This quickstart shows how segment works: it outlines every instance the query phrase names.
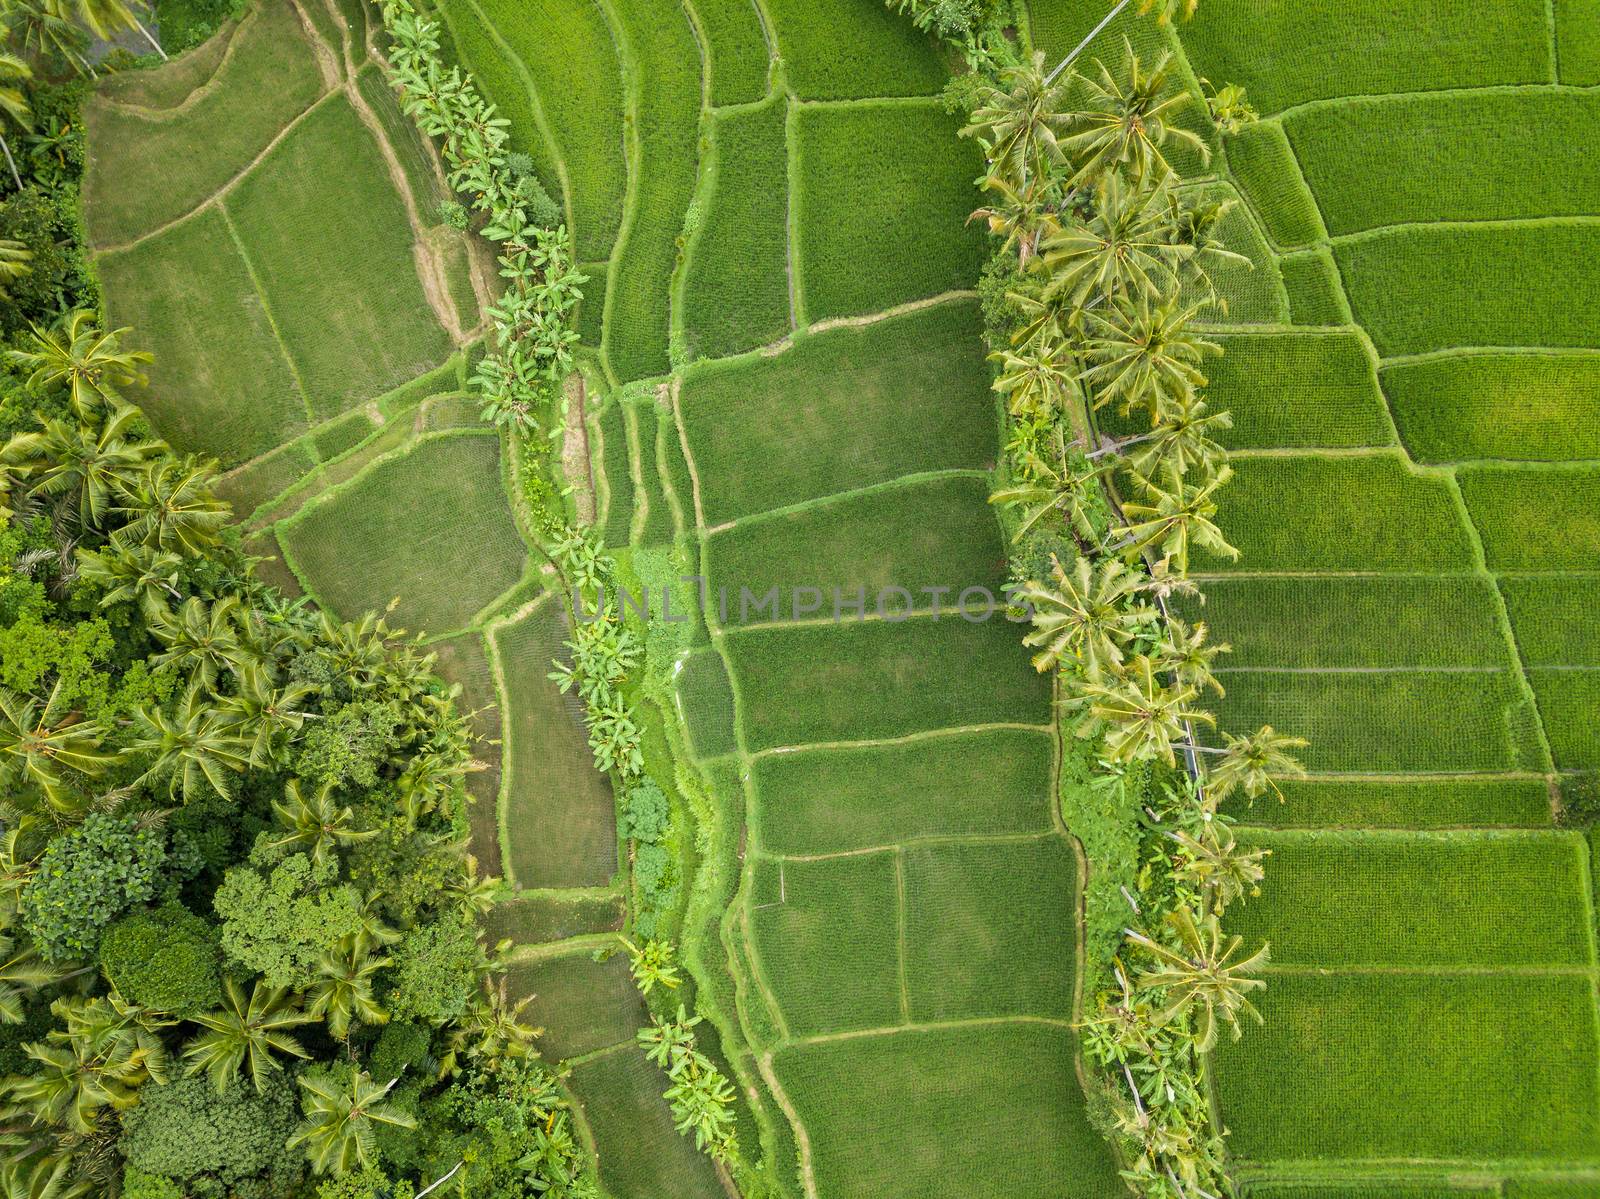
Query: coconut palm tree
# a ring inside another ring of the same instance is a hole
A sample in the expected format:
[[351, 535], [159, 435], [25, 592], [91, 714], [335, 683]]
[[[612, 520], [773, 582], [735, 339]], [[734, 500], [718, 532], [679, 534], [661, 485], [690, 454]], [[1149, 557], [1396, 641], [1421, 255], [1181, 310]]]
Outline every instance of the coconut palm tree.
[[1196, 134], [1172, 124], [1175, 118], [1194, 98], [1181, 87], [1169, 87], [1171, 54], [1164, 51], [1151, 68], [1145, 69], [1125, 37], [1125, 64], [1121, 80], [1101, 62], [1097, 62], [1098, 77], [1085, 77], [1086, 109], [1074, 116], [1073, 132], [1059, 143], [1077, 167], [1069, 182], [1071, 187], [1100, 179], [1111, 172], [1122, 171], [1137, 181], [1159, 181], [1174, 173], [1162, 150], [1171, 139], [1192, 147], [1205, 160], [1210, 150]]
[[157, 1030], [168, 1022], [155, 1020], [115, 993], [93, 999], [74, 996], [57, 999], [50, 1008], [62, 1026], [52, 1029], [44, 1042], [24, 1044], [23, 1049], [35, 1064], [27, 1073], [5, 1080], [10, 1100], [36, 1125], [61, 1126], [80, 1135], [92, 1132], [102, 1109], [125, 1110], [137, 1102], [137, 1090], [146, 1080], [166, 1081], [166, 1054]]
[[1097, 485], [1100, 471], [1092, 465], [1083, 469], [1076, 468], [1062, 443], [1058, 425], [1056, 434], [1055, 461], [1048, 461], [1030, 450], [1021, 455], [1022, 479], [1014, 486], [997, 491], [990, 496], [991, 504], [1021, 509], [1021, 522], [1012, 539], [1013, 543], [1019, 542], [1046, 517], [1060, 517], [1082, 545], [1095, 544], [1100, 537], [1093, 516], [1102, 500]]
[[1031, 179], [1021, 186], [999, 175], [989, 174], [980, 182], [983, 189], [996, 195], [998, 199], [973, 211], [968, 220], [983, 220], [992, 235], [1001, 239], [1003, 252], [1015, 248], [1020, 270], [1028, 269], [1040, 240], [1060, 227], [1049, 198], [1050, 182], [1046, 177]]
[[73, 792], [73, 773], [95, 777], [109, 767], [117, 755], [102, 750], [103, 731], [97, 723], [82, 719], [78, 713], [66, 710], [59, 698], [62, 685], [58, 679], [48, 699], [41, 703], [37, 698], [0, 687], [0, 783], [15, 794], [25, 789], [36, 789], [53, 809], [73, 812], [82, 805]]
[[993, 385], [994, 390], [1006, 398], [1008, 409], [1013, 416], [1026, 417], [1058, 413], [1079, 402], [1082, 396], [1077, 383], [1079, 370], [1070, 347], [1065, 340], [1035, 339], [1017, 351], [1002, 349], [990, 355], [990, 361], [999, 364], [999, 373]]
[[102, 530], [114, 496], [136, 479], [144, 466], [162, 449], [159, 442], [125, 440], [140, 415], [136, 408], [119, 403], [102, 425], [97, 425], [57, 418], [45, 422], [40, 433], [16, 434], [0, 451], [0, 460], [25, 470], [30, 483], [29, 494], [75, 499], [81, 522], [87, 529]]
[[0, 980], [0, 1022], [11, 1024], [20, 1023], [24, 1017], [23, 999], [31, 992], [60, 979], [63, 973], [61, 969], [41, 959], [32, 945], [18, 951], [15, 937], [0, 932]]
[[1242, 790], [1252, 801], [1270, 788], [1282, 802], [1283, 797], [1273, 777], [1300, 777], [1306, 774], [1305, 768], [1289, 751], [1307, 746], [1308, 742], [1302, 738], [1277, 733], [1270, 725], [1264, 725], [1255, 733], [1245, 737], [1225, 735], [1225, 747], [1220, 749], [1199, 747], [1200, 752], [1217, 755], [1217, 760], [1207, 774], [1212, 797], [1219, 802], [1237, 790]]
[[123, 30], [137, 30], [164, 61], [168, 57], [160, 45], [138, 18], [134, 5], [124, 0], [47, 0], [62, 16], [73, 20], [85, 28], [96, 38], [106, 40]]
[[1229, 1025], [1235, 1040], [1241, 1035], [1239, 1016], [1248, 1014], [1259, 1023], [1263, 1018], [1248, 998], [1249, 991], [1265, 988], [1265, 981], [1252, 976], [1269, 960], [1269, 946], [1265, 945], [1243, 959], [1233, 960], [1244, 940], [1238, 935], [1224, 939], [1217, 916], [1209, 913], [1198, 923], [1186, 907], [1180, 906], [1166, 918], [1176, 937], [1177, 948], [1169, 947], [1138, 931], [1127, 930], [1127, 937], [1157, 959], [1157, 968], [1143, 973], [1135, 980], [1139, 989], [1164, 988], [1168, 1004], [1156, 1016], [1162, 1025], [1193, 1009], [1197, 1011], [1195, 1050], [1205, 1054], [1215, 1045], [1219, 1020]]
[[154, 755], [151, 766], [140, 777], [139, 782], [166, 778], [170, 794], [187, 802], [200, 794], [202, 781], [225, 798], [230, 795], [229, 773], [241, 773], [249, 763], [248, 750], [225, 713], [213, 705], [213, 697], [192, 681], [170, 714], [153, 704], [136, 710], [135, 719], [141, 733], [128, 744], [130, 753]]
[[1078, 731], [1079, 737], [1104, 732], [1103, 754], [1111, 763], [1159, 759], [1171, 766], [1176, 766], [1175, 748], [1188, 742], [1188, 727], [1192, 722], [1214, 723], [1211, 714], [1193, 706], [1199, 694], [1194, 687], [1164, 680], [1159, 662], [1145, 654], [1134, 655], [1120, 673], [1082, 682], [1072, 703], [1086, 712]]
[[336, 787], [333, 782], [324, 783], [308, 796], [299, 778], [286, 782], [283, 800], [274, 803], [273, 810], [278, 823], [287, 831], [270, 841], [271, 845], [288, 853], [307, 852], [314, 863], [319, 865], [333, 858], [339, 848], [376, 836], [376, 830], [356, 829], [353, 808], [348, 805], [340, 805], [335, 798]]
[[85, 1199], [96, 1192], [87, 1179], [73, 1179], [74, 1163], [72, 1155], [58, 1152], [50, 1152], [41, 1146], [30, 1144], [24, 1153], [13, 1153], [0, 1162], [0, 1199]]
[[256, 1091], [264, 1091], [271, 1075], [282, 1067], [274, 1056], [274, 1052], [307, 1059], [309, 1055], [287, 1030], [312, 1022], [312, 1018], [298, 1009], [286, 990], [269, 986], [263, 979], [256, 979], [247, 1001], [238, 980], [230, 976], [224, 979], [223, 1005], [219, 1010], [191, 1017], [206, 1030], [190, 1040], [184, 1050], [189, 1076], [205, 1071], [219, 1093], [225, 1091], [247, 1064]]
[[214, 463], [187, 455], [181, 459], [163, 458], [149, 463], [131, 485], [122, 489], [124, 503], [115, 510], [130, 522], [115, 535], [124, 543], [135, 541], [188, 556], [196, 556], [216, 543], [231, 514], [227, 504], [217, 499], [210, 488], [215, 477]]
[[1176, 199], [1166, 181], [1129, 183], [1116, 173], [1102, 179], [1096, 189], [1093, 207], [1087, 216], [1071, 220], [1043, 240], [1040, 264], [1050, 277], [1043, 293], [1045, 299], [1083, 308], [1095, 295], [1109, 301], [1130, 296], [1154, 296], [1178, 290], [1180, 264], [1193, 253], [1190, 247], [1175, 243]]
[[238, 676], [236, 692], [221, 701], [220, 708], [238, 736], [248, 740], [248, 759], [251, 765], [260, 767], [282, 762], [294, 737], [313, 714], [303, 711], [303, 704], [318, 690], [313, 684], [293, 680], [280, 687], [274, 682], [271, 670], [262, 659], [252, 657], [245, 660]]
[[1169, 834], [1182, 851], [1174, 871], [1176, 878], [1201, 886], [1204, 910], [1220, 915], [1224, 908], [1243, 896], [1258, 896], [1265, 871], [1261, 863], [1272, 851], [1263, 848], [1247, 849], [1239, 844], [1231, 827], [1220, 817], [1214, 816], [1203, 824], [1199, 837], [1180, 830]]
[[23, 242], [10, 238], [0, 238], [0, 302], [9, 299], [5, 284], [26, 276], [31, 270], [32, 253]]
[[90, 39], [87, 31], [63, 14], [61, 0], [0, 0], [0, 24], [10, 45], [20, 50], [25, 57], [40, 62], [56, 55], [68, 62], [82, 75], [97, 77], [94, 69], [83, 55]]
[[1220, 347], [1188, 328], [1200, 305], [1183, 306], [1176, 291], [1156, 299], [1147, 294], [1123, 298], [1085, 313], [1085, 335], [1091, 365], [1082, 378], [1094, 388], [1094, 407], [1098, 409], [1117, 399], [1125, 413], [1139, 407], [1150, 413], [1152, 426], [1174, 402], [1207, 382], [1198, 365], [1206, 357], [1222, 353]]
[[1169, 615], [1160, 628], [1155, 654], [1162, 669], [1171, 672], [1180, 684], [1193, 687], [1198, 694], [1210, 686], [1219, 697], [1225, 694], [1224, 689], [1213, 673], [1213, 661], [1219, 656], [1232, 650], [1226, 643], [1208, 644], [1209, 630], [1203, 621], [1191, 626], [1179, 618]]
[[108, 331], [100, 329], [97, 315], [88, 309], [78, 309], [64, 315], [55, 326], [45, 331], [32, 326], [29, 336], [32, 348], [8, 351], [7, 357], [17, 366], [30, 370], [28, 385], [40, 387], [62, 384], [68, 387], [71, 404], [82, 421], [95, 419], [100, 409], [118, 399], [118, 387], [147, 382], [141, 367], [154, 361], [149, 352], [122, 350], [121, 337], [131, 331], [126, 327]]
[[241, 644], [238, 628], [239, 598], [234, 595], [226, 595], [210, 603], [193, 596], [184, 601], [175, 614], [161, 612], [150, 623], [150, 632], [166, 648], [151, 660], [155, 666], [172, 666], [188, 678], [192, 684], [207, 692], [215, 692], [219, 671], [240, 671], [246, 652]]
[[1053, 83], [1046, 77], [1044, 52], [1036, 52], [1029, 60], [1001, 71], [998, 85], [986, 87], [979, 93], [968, 125], [960, 131], [960, 136], [976, 138], [983, 147], [992, 175], [1022, 191], [1035, 181], [1045, 179], [1064, 158], [1060, 140], [1068, 131], [1072, 118], [1064, 109], [1066, 85]]
[[344, 945], [321, 954], [317, 964], [315, 981], [307, 993], [307, 1014], [326, 1023], [330, 1034], [342, 1041], [347, 1038], [352, 1024], [378, 1025], [388, 1021], [388, 1013], [374, 1000], [373, 985], [377, 972], [391, 962], [389, 958], [372, 956], [368, 948], [347, 941]]
[[1197, 11], [1199, 0], [1141, 0], [1139, 11], [1143, 15], [1153, 11], [1157, 12], [1158, 22], [1163, 25], [1169, 24], [1176, 14], [1187, 20]]
[[0, 834], [0, 927], [9, 928], [15, 921], [22, 892], [34, 875], [36, 859], [43, 848], [42, 839], [35, 835], [40, 824], [35, 817], [15, 810], [8, 805], [0, 808], [4, 829]]
[[1231, 468], [1224, 466], [1214, 477], [1200, 485], [1192, 485], [1168, 472], [1164, 486], [1141, 475], [1133, 476], [1145, 495], [1140, 501], [1124, 503], [1123, 510], [1127, 524], [1115, 531], [1125, 552], [1139, 553], [1155, 545], [1179, 573], [1187, 575], [1190, 547], [1197, 546], [1218, 555], [1236, 559], [1240, 552], [1228, 543], [1214, 520], [1216, 513], [1215, 492], [1231, 477]]
[[1141, 589], [1139, 577], [1120, 559], [1108, 558], [1094, 562], [1087, 556], [1080, 556], [1069, 573], [1052, 553], [1053, 586], [1032, 581], [1017, 597], [1030, 610], [1033, 629], [1024, 639], [1026, 645], [1043, 647], [1031, 660], [1040, 673], [1056, 667], [1069, 656], [1088, 678], [1098, 678], [1104, 669], [1121, 666], [1125, 647], [1158, 615], [1154, 609], [1138, 600]]
[[290, 1148], [303, 1145], [316, 1173], [341, 1175], [372, 1160], [375, 1149], [375, 1124], [411, 1129], [417, 1125], [413, 1117], [383, 1100], [398, 1079], [379, 1087], [364, 1070], [351, 1070], [342, 1081], [332, 1075], [312, 1072], [297, 1079], [303, 1089], [302, 1108], [306, 1117], [288, 1143]]
[[3, 153], [17, 190], [21, 191], [22, 181], [4, 131], [8, 123], [22, 130], [29, 128], [32, 118], [31, 108], [20, 85], [32, 77], [32, 70], [22, 59], [11, 53], [0, 52], [0, 149]]
[[509, 995], [509, 978], [502, 974], [496, 982], [486, 973], [481, 981], [481, 991], [451, 1034], [451, 1047], [442, 1066], [443, 1072], [453, 1074], [459, 1056], [491, 1063], [508, 1058], [524, 1058], [530, 1053], [533, 1042], [544, 1030], [522, 1022], [522, 1014], [532, 1001], [532, 993], [512, 1001]]
[[181, 600], [182, 596], [178, 589], [183, 563], [179, 556], [148, 546], [136, 543], [131, 545], [108, 544], [103, 550], [77, 550], [78, 576], [81, 581], [105, 589], [100, 601], [100, 607], [109, 607], [120, 602], [136, 602], [148, 624], [169, 615], [169, 600]]
[[1129, 468], [1147, 477], [1167, 469], [1183, 477], [1192, 472], [1207, 475], [1217, 473], [1226, 459], [1226, 452], [1212, 436], [1232, 427], [1232, 415], [1227, 411], [1210, 412], [1206, 399], [1190, 388], [1175, 403], [1158, 412], [1158, 422], [1151, 431], [1104, 445], [1086, 455], [1092, 461], [1109, 454], [1125, 454]]

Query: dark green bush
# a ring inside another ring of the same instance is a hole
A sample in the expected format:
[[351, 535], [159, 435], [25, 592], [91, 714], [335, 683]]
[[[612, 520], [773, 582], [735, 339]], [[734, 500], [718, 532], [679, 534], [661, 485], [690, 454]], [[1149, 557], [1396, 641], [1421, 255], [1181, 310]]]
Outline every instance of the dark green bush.
[[209, 38], [226, 20], [238, 16], [244, 9], [245, 0], [157, 0], [156, 12], [162, 46], [170, 53], [177, 53], [198, 45]]
[[669, 825], [668, 802], [665, 795], [655, 783], [647, 780], [627, 791], [619, 818], [619, 832], [622, 837], [637, 840], [643, 843], [654, 843], [662, 840]]
[[385, 1025], [368, 1058], [369, 1073], [376, 1081], [383, 1082], [410, 1074], [415, 1075], [426, 1070], [431, 1060], [431, 1034], [428, 1028], [408, 1020], [396, 1019]]
[[393, 705], [368, 702], [353, 702], [345, 705], [313, 725], [304, 738], [298, 761], [298, 773], [315, 784], [330, 783], [368, 788], [376, 784], [380, 767], [392, 756], [398, 745], [397, 734], [401, 719]]
[[75, 248], [75, 192], [52, 193], [37, 185], [30, 184], [0, 203], [0, 228], [6, 237], [21, 241], [31, 254], [28, 274], [7, 283], [0, 301], [0, 333], [11, 334], [26, 328], [29, 323], [50, 324], [55, 314], [92, 294], [81, 255]]
[[1600, 771], [1585, 771], [1580, 773], [1564, 776], [1560, 782], [1558, 822], [1565, 827], [1590, 827], [1600, 820]]
[[206, 921], [175, 902], [133, 913], [108, 926], [100, 940], [101, 965], [109, 981], [127, 998], [145, 1007], [182, 1016], [215, 1008], [221, 1003], [220, 970], [221, 954], [216, 930]]
[[134, 818], [92, 813], [81, 826], [52, 841], [41, 858], [36, 873], [23, 890], [19, 906], [23, 924], [47, 958], [58, 961], [94, 952], [103, 928], [129, 907], [152, 899], [166, 858], [165, 837], [160, 831], [139, 827]]
[[178, 1180], [192, 1195], [208, 1188], [196, 1184], [201, 1180], [222, 1184], [223, 1192], [257, 1176], [269, 1176], [280, 1183], [279, 1195], [291, 1193], [293, 1180], [300, 1174], [300, 1156], [285, 1147], [300, 1117], [295, 1084], [287, 1074], [277, 1074], [259, 1094], [247, 1080], [237, 1079], [220, 1095], [207, 1077], [183, 1078], [141, 1088], [138, 1104], [123, 1115], [121, 1147], [130, 1168]]
[[447, 919], [409, 931], [391, 951], [393, 988], [387, 999], [391, 1014], [433, 1024], [461, 1018], [476, 987], [477, 969], [484, 956], [474, 927], [464, 920]]

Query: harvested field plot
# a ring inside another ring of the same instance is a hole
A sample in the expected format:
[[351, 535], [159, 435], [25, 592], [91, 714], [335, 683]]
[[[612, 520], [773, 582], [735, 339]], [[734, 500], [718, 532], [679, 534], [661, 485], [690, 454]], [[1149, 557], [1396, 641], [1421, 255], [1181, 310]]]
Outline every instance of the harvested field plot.
[[802, 339], [783, 353], [691, 368], [685, 375], [680, 402], [688, 446], [697, 467], [701, 505], [708, 525], [925, 471], [987, 467], [995, 458], [995, 418], [975, 304], [959, 301], [853, 328], [836, 329]]
[[1600, 458], [1600, 354], [1483, 353], [1388, 365], [1380, 375], [1407, 450], [1419, 462], [1440, 462], [1482, 459], [1545, 461]]
[[692, 1138], [685, 1138], [674, 1131], [671, 1115], [661, 1096], [670, 1084], [663, 1072], [650, 1062], [638, 1046], [628, 1045], [575, 1066], [569, 1085], [580, 1102], [599, 1147], [599, 1175], [608, 1193], [618, 1199], [727, 1199], [711, 1159], [695, 1148]]
[[1264, 115], [1315, 99], [1552, 81], [1553, 73], [1544, 0], [1500, 0], [1496, 4], [1469, 8], [1443, 0], [1354, 0], [1346, 4], [1290, 8], [1247, 0], [1214, 0], [1182, 29], [1182, 41], [1198, 75], [1244, 84], [1253, 103]]
[[787, 107], [779, 98], [759, 108], [721, 114], [712, 123], [707, 173], [713, 182], [701, 227], [688, 243], [684, 299], [685, 346], [690, 359], [726, 357], [776, 341], [791, 331], [791, 308], [788, 259]]
[[1319, 832], [1250, 833], [1250, 844], [1271, 850], [1270, 868], [1260, 897], [1229, 907], [1228, 927], [1251, 944], [1270, 941], [1273, 965], [1318, 967], [1593, 966], [1594, 956], [1586, 850], [1580, 835], [1554, 832]]
[[103, 256], [97, 262], [111, 320], [134, 327], [136, 344], [157, 354], [144, 405], [161, 433], [181, 450], [217, 453], [224, 466], [236, 466], [297, 437], [308, 428], [308, 411], [289, 361], [222, 212], [213, 208], [129, 250]]
[[526, 1011], [529, 1022], [544, 1030], [536, 1042], [539, 1052], [550, 1062], [559, 1062], [632, 1040], [636, 1029], [649, 1022], [645, 1006], [631, 978], [626, 954], [617, 954], [603, 962], [596, 962], [587, 951], [571, 955], [549, 957], [515, 967], [510, 973], [511, 989], [519, 996], [533, 996]]
[[877, 1195], [887, 1199], [921, 1199], [960, 1179], [963, 1196], [973, 1199], [1055, 1199], [1065, 1178], [1083, 1195], [1112, 1196], [1122, 1187], [1106, 1145], [1083, 1118], [1083, 1096], [1074, 1078], [1071, 1034], [1066, 1029], [1024, 1024], [1000, 1024], [969, 1028], [906, 1032], [784, 1049], [775, 1055], [775, 1068], [811, 1138], [819, 1195]]
[[913, 845], [904, 851], [905, 973], [911, 1020], [922, 1022], [1013, 1016], [1071, 1019], [1075, 944], [1063, 934], [1063, 921], [1073, 919], [1077, 881], [1072, 849], [1067, 840], [1052, 833], [1042, 838], [1020, 841]]
[[797, 109], [791, 136], [799, 170], [796, 196], [800, 287], [805, 315], [813, 321], [872, 313], [948, 291], [974, 288], [987, 250], [983, 228], [965, 220], [980, 201], [971, 181], [981, 172], [981, 155], [972, 141], [956, 139], [959, 122], [933, 103], [889, 102], [848, 107], [804, 106]]
[[1049, 800], [1053, 747], [1049, 731], [1001, 730], [923, 738], [898, 745], [810, 750], [758, 757], [751, 764], [755, 798], [750, 819], [765, 851], [782, 854], [837, 853], [924, 837], [1043, 832], [1050, 828]]
[[524, 574], [528, 553], [513, 523], [500, 488], [498, 437], [479, 434], [444, 434], [425, 440], [403, 455], [382, 461], [344, 487], [320, 498], [283, 526], [280, 535], [297, 572], [321, 600], [347, 619], [385, 607], [398, 596], [392, 619], [402, 627], [435, 635], [466, 627], [476, 614], [512, 588]]
[[227, 184], [324, 93], [324, 83], [292, 3], [257, 5], [244, 17], [214, 75], [178, 102], [155, 112], [140, 108], [141, 98], [119, 95], [90, 102], [84, 111], [92, 149], [85, 187], [86, 222], [92, 242], [101, 247], [124, 244], [187, 215]]
[[547, 676], [553, 658], [567, 656], [561, 646], [567, 635], [555, 598], [546, 600], [516, 622], [496, 627], [490, 637], [505, 694], [507, 770], [503, 831], [510, 875], [522, 888], [605, 886], [618, 871], [614, 804], [609, 779], [595, 771], [577, 699], [563, 694]]
[[866, 610], [871, 612], [880, 593], [893, 586], [909, 591], [917, 609], [929, 609], [933, 602], [923, 589], [938, 589], [941, 610], [954, 611], [966, 587], [980, 589], [969, 596], [970, 609], [978, 614], [1000, 597], [1005, 582], [1004, 549], [997, 521], [973, 518], [984, 511], [990, 489], [987, 476], [944, 476], [845, 495], [782, 513], [746, 519], [708, 538], [705, 560], [709, 584], [714, 589], [726, 588], [735, 605], [742, 588], [759, 596], [776, 587], [787, 598], [789, 588], [813, 587], [821, 592], [819, 616], [832, 616], [838, 600], [847, 603], [864, 595]]
[[1586, 974], [1277, 974], [1258, 1002], [1266, 1022], [1237, 1044], [1223, 1037], [1215, 1058], [1219, 1093], [1232, 1130], [1231, 1149], [1241, 1160], [1383, 1159], [1493, 1161], [1508, 1159], [1593, 1159], [1600, 1122], [1597, 1118], [1595, 1011], [1591, 980]]
[[1414, 471], [1399, 454], [1375, 454], [1357, 457], [1282, 456], [1237, 459], [1234, 463], [1236, 474], [1219, 501], [1221, 523], [1241, 555], [1235, 564], [1208, 558], [1205, 569], [1386, 571], [1468, 570], [1473, 566], [1469, 533], [1446, 480]]
[[377, 147], [349, 104], [340, 96], [323, 105], [280, 142], [227, 201], [227, 208], [256, 278], [305, 389], [314, 419], [320, 422], [423, 373], [450, 354], [452, 345], [428, 303], [418, 278], [410, 227]]
[[901, 982], [899, 872], [898, 852], [894, 850], [818, 860], [757, 860], [750, 891], [748, 915], [752, 949], [790, 1037], [801, 1037], [898, 1025], [906, 1019]]
[[744, 730], [747, 749], [901, 736], [932, 729], [1005, 722], [1035, 723], [1046, 719], [1050, 682], [1033, 671], [1013, 625], [1000, 617], [980, 624], [948, 616], [819, 626], [751, 628], [727, 633], [722, 642], [743, 701]]

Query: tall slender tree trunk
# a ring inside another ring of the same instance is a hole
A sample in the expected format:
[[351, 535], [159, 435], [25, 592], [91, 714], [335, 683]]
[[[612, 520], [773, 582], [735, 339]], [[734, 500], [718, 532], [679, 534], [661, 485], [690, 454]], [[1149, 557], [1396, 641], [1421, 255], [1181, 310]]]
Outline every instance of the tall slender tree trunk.
[[15, 186], [19, 192], [22, 188], [22, 182], [7, 140], [4, 136], [0, 134], [0, 150], [3, 150], [5, 158], [14, 180]]
[[134, 24], [145, 39], [156, 51], [164, 61], [169, 61], [169, 57], [156, 39], [138, 18], [129, 13]]

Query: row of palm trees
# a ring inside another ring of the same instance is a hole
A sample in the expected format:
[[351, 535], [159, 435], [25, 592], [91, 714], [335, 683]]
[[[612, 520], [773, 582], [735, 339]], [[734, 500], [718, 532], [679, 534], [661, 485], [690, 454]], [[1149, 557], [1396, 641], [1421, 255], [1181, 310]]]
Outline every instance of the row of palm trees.
[[[481, 417], [520, 439], [524, 462], [545, 461], [541, 414], [555, 407], [565, 419], [564, 383], [574, 368], [575, 313], [586, 278], [575, 269], [566, 226], [544, 229], [530, 220], [520, 186], [506, 165], [507, 124], [459, 66], [446, 67], [439, 53], [439, 25], [408, 0], [381, 0], [380, 11], [390, 38], [387, 71], [403, 107], [427, 136], [438, 139], [452, 186], [483, 219], [479, 232], [496, 245], [506, 292], [488, 312], [495, 336], [472, 381], [486, 402]], [[549, 678], [584, 701], [589, 744], [597, 770], [616, 778], [618, 795], [645, 778], [643, 723], [625, 690], [643, 659], [643, 646], [615, 608], [601, 610], [603, 597], [615, 594], [613, 561], [598, 537], [569, 523], [564, 512], [544, 510], [535, 516], [573, 617], [573, 638], [565, 644], [571, 660], [553, 662]], [[687, 1018], [680, 1007], [679, 1020], [657, 1021], [639, 1037], [668, 1075], [667, 1099], [678, 1131], [722, 1163], [737, 1166], [740, 1159], [733, 1114], [734, 1088], [718, 1067], [696, 1047], [693, 1029], [700, 1018]], [[669, 991], [681, 983], [670, 942], [651, 940], [640, 946], [624, 940], [636, 984], [647, 999], [657, 986]], [[582, 619], [571, 606], [573, 595], [597, 618]], [[667, 1039], [656, 1045], [648, 1038], [659, 1033]]]
[[[1220, 438], [1232, 419], [1207, 405], [1203, 363], [1221, 350], [1196, 328], [1206, 311], [1225, 308], [1212, 276], [1218, 264], [1246, 262], [1217, 240], [1229, 204], [1185, 192], [1169, 159], [1176, 146], [1203, 159], [1208, 147], [1182, 120], [1191, 97], [1175, 82], [1168, 54], [1146, 65], [1126, 42], [1120, 71], [1098, 62], [1091, 73], [1048, 69], [1042, 54], [1000, 72], [981, 93], [966, 129], [986, 150], [988, 204], [976, 212], [1014, 258], [1012, 337], [991, 355], [1010, 418], [1007, 461], [1012, 480], [992, 498], [1013, 514], [1016, 540], [1051, 546], [1048, 575], [1027, 580], [1018, 598], [1029, 610], [1035, 667], [1058, 673], [1078, 736], [1093, 740], [1110, 786], [1152, 835], [1149, 877], [1167, 880], [1128, 898], [1139, 926], [1126, 928], [1122, 951], [1138, 970], [1110, 962], [1114, 985], [1099, 995], [1084, 1031], [1087, 1055], [1123, 1081], [1117, 1119], [1129, 1147], [1127, 1176], [1143, 1194], [1166, 1198], [1214, 1193], [1226, 1181], [1221, 1139], [1206, 1102], [1198, 1063], [1225, 1026], [1237, 1037], [1242, 1017], [1260, 1017], [1250, 1000], [1268, 947], [1248, 953], [1220, 927], [1224, 907], [1258, 889], [1265, 852], [1240, 846], [1218, 804], [1238, 793], [1254, 799], [1275, 788], [1274, 777], [1303, 772], [1290, 752], [1305, 743], [1267, 728], [1203, 746], [1193, 730], [1215, 724], [1203, 696], [1222, 693], [1215, 663], [1230, 648], [1168, 610], [1170, 597], [1199, 595], [1187, 576], [1195, 550], [1236, 558], [1217, 521], [1217, 496], [1232, 474]], [[1133, 768], [1157, 762], [1178, 779], [1154, 803], [1134, 798]], [[1145, 429], [1116, 440], [1099, 435], [1094, 414], [1111, 406]], [[1162, 21], [1193, 5], [1159, 4]]]

